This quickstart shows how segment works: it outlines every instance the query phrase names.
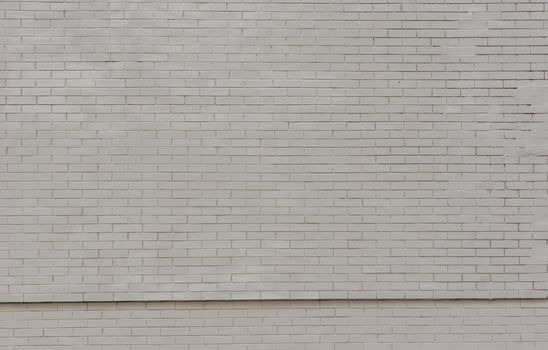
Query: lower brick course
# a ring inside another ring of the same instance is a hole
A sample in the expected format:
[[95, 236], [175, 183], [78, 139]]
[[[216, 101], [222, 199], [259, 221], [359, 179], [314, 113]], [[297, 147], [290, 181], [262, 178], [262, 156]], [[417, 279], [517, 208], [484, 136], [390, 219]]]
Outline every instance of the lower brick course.
[[0, 304], [0, 350], [72, 349], [146, 350], [279, 349], [315, 350], [320, 349], [415, 350], [440, 349], [464, 349], [469, 350], [500, 349], [548, 349], [548, 300], [502, 300], [432, 301], [424, 300], [390, 301], [356, 300], [312, 301], [301, 300], [297, 301], [229, 301], [197, 302], [153, 302]]

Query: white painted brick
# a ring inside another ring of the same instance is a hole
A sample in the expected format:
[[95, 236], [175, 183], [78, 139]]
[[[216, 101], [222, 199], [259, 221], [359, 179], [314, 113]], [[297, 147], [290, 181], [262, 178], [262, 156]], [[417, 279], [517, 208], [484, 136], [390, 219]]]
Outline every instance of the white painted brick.
[[474, 349], [539, 349], [548, 346], [544, 331], [548, 304], [543, 300], [529, 301], [507, 300], [489, 301], [485, 300], [467, 301], [343, 301], [297, 301], [220, 301], [211, 303], [195, 302], [58, 303], [48, 304], [1, 304], [0, 309], [2, 332], [0, 332], [1, 349], [12, 349], [18, 347], [29, 349], [71, 349], [78, 347], [89, 349], [100, 347], [119, 348], [200, 349], [216, 348], [241, 349], [253, 348], [264, 349], [292, 348], [299, 349], [356, 349], [360, 348], [413, 350], [418, 349], [456, 349], [464, 346]]
[[[544, 298], [548, 290], [546, 263], [547, 155], [546, 50], [546, 4], [541, 2], [486, 4], [457, 1], [404, 3], [314, 2], [169, 2], [91, 1], [60, 3], [11, 0], [0, 4], [3, 25], [0, 83], [0, 243], [0, 301], [8, 301], [332, 298]], [[402, 341], [419, 342], [422, 348], [456, 339], [430, 333], [408, 338], [386, 334], [390, 349], [405, 348]], [[274, 341], [301, 344], [313, 339], [287, 333]], [[116, 341], [93, 335], [87, 344]], [[56, 337], [68, 342], [72, 337], [61, 332]], [[507, 340], [490, 338], [494, 345]], [[150, 333], [152, 342], [162, 342]]]

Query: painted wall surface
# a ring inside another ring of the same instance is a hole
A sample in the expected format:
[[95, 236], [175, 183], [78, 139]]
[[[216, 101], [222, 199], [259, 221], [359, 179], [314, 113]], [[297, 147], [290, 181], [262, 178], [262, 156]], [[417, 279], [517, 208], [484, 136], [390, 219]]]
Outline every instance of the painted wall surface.
[[543, 1], [337, 1], [330, 0], [304, 1], [2, 1], [0, 188], [0, 301], [273, 299], [288, 298], [449, 298], [546, 297], [548, 288], [548, 201], [547, 4]]
[[76, 349], [133, 350], [333, 349], [412, 350], [452, 349], [547, 350], [548, 340], [548, 2], [542, 0], [104, 0], [6, 0], [0, 2], [0, 350]]
[[546, 300], [524, 301], [484, 301], [322, 301], [284, 301], [222, 302], [116, 303], [41, 304], [5, 304], [0, 307], [1, 350], [23, 349], [28, 350], [81, 350], [256, 350], [364, 350], [542, 350], [548, 348], [548, 304]]

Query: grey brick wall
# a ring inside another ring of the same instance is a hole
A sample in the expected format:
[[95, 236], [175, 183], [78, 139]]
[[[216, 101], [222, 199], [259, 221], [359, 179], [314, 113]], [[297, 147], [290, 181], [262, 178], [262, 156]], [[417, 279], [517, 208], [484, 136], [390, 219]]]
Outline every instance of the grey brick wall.
[[[548, 284], [548, 3], [544, 0], [227, 0], [223, 1], [179, 0], [7, 0], [0, 2], [0, 319], [0, 349], [76, 348], [127, 349], [285, 349], [290, 342], [297, 349], [361, 349], [364, 343], [370, 349], [546, 349]], [[238, 322], [252, 328], [248, 339]], [[112, 301], [164, 302], [117, 304]], [[444, 305], [443, 299], [461, 299]], [[286, 300], [280, 303], [257, 300]]]
[[2, 120], [1, 141], [0, 301], [304, 298], [460, 298], [547, 297], [547, 233], [548, 110], [546, 2], [430, 1], [364, 3], [360, 1], [169, 1], [6, 1], [2, 2]]
[[0, 331], [2, 335], [1, 350], [23, 349], [28, 350], [71, 350], [75, 349], [98, 350], [249, 350], [253, 349], [266, 350], [282, 349], [295, 350], [466, 350], [538, 350], [548, 348], [548, 303], [544, 300], [531, 301], [453, 301], [449, 302], [417, 301], [291, 301], [235, 302], [105, 303], [53, 304], [7, 304], [0, 306]]

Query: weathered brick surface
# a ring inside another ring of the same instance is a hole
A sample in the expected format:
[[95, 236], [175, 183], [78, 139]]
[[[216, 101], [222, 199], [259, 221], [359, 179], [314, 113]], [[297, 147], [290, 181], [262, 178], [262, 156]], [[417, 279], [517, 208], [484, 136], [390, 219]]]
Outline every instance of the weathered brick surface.
[[424, 0], [410, 1], [203, 1], [8, 1], [0, 2], [0, 301], [251, 299], [260, 298], [477, 298], [547, 297], [548, 162], [547, 3], [543, 1]]
[[59, 350], [64, 349], [107, 350], [271, 350], [275, 349], [302, 350], [463, 350], [539, 350], [548, 348], [548, 302], [540, 300], [524, 302], [514, 301], [458, 301], [457, 302], [409, 301], [381, 301], [275, 302], [271, 301], [233, 302], [99, 303], [57, 304], [0, 304], [0, 350]]

